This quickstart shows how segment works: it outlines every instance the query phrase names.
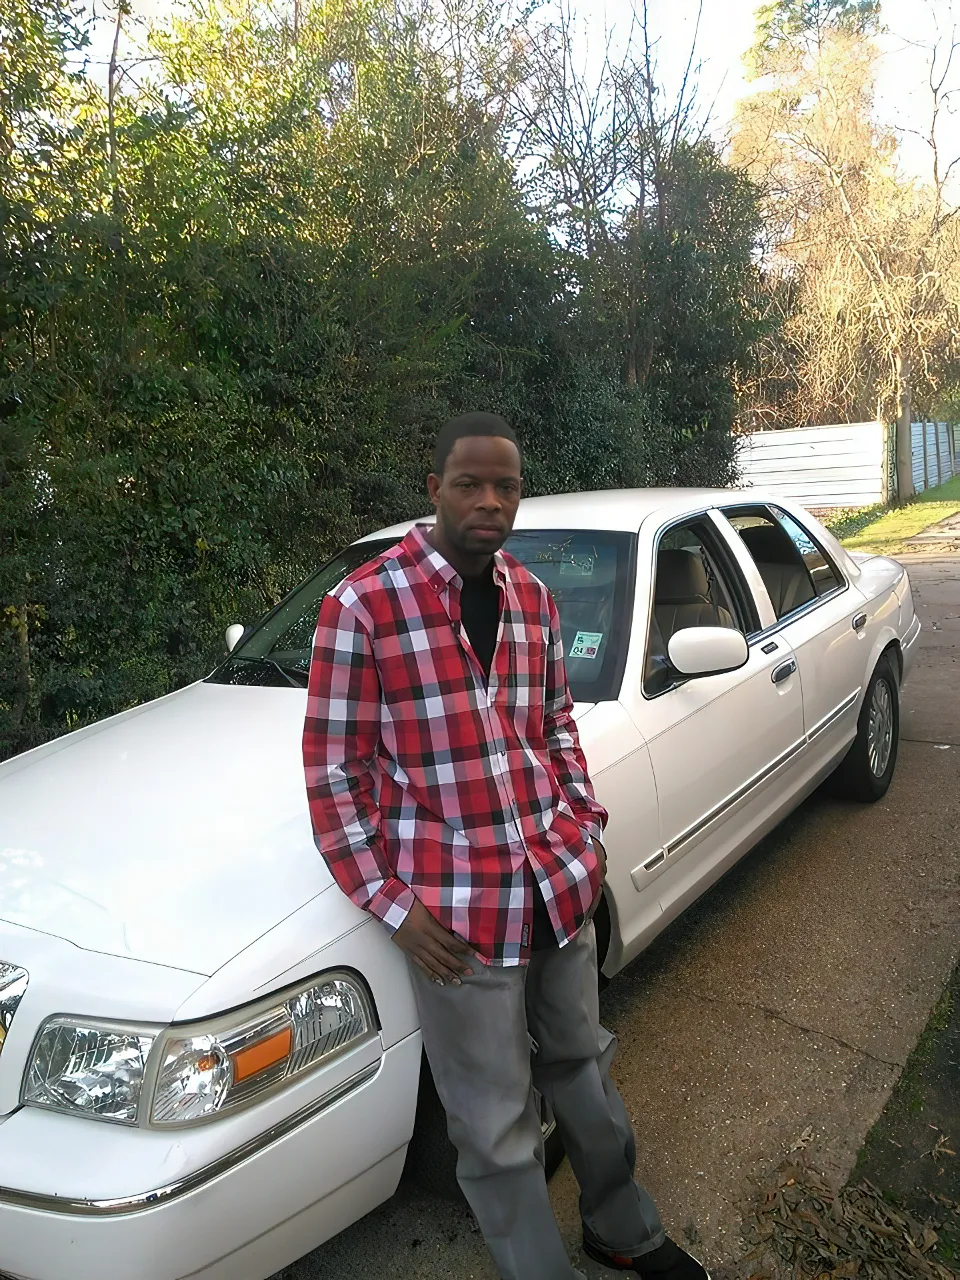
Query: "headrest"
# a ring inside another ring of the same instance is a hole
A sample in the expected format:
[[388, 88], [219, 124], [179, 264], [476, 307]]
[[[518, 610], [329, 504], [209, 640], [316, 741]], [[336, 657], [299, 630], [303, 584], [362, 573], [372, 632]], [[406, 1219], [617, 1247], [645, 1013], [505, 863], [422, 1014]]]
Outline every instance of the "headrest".
[[684, 549], [663, 549], [658, 552], [655, 599], [657, 604], [666, 605], [702, 601], [709, 602], [709, 584], [703, 563], [698, 553]]
[[797, 561], [798, 554], [787, 534], [778, 527], [767, 525], [755, 525], [738, 530], [741, 537], [756, 562], [795, 566]]

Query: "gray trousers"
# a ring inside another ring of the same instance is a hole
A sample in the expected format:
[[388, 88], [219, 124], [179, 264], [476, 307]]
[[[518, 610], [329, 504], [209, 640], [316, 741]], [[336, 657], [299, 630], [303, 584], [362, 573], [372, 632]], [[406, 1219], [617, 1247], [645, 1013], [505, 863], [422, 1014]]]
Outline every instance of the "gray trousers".
[[[435, 984], [411, 963], [425, 1050], [447, 1116], [449, 1135], [458, 1152], [457, 1177], [503, 1280], [572, 1280], [577, 1275], [568, 1259], [549, 1200], [544, 1170], [541, 1123], [532, 1090], [534, 1085], [551, 1105], [581, 1192], [580, 1209], [584, 1224], [603, 1245], [633, 1257], [659, 1247], [666, 1237], [652, 1199], [633, 1179], [636, 1150], [632, 1128], [623, 1103], [608, 1073], [617, 1042], [599, 1023], [596, 938], [592, 921], [565, 947], [533, 952], [529, 966], [503, 968], [473, 963], [474, 974], [459, 986]], [[531, 1058], [531, 1036], [537, 1047]]]

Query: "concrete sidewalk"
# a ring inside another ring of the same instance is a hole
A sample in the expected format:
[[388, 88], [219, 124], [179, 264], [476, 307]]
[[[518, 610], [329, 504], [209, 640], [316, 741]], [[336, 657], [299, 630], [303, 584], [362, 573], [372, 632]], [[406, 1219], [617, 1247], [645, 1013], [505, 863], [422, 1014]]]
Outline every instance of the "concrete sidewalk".
[[917, 666], [904, 693], [902, 732], [905, 741], [960, 746], [960, 557], [917, 558], [903, 559], [908, 568], [916, 605], [924, 626]]
[[[602, 1017], [622, 1041], [614, 1070], [637, 1129], [641, 1178], [656, 1197], [670, 1232], [719, 1264], [740, 1254], [740, 1224], [757, 1190], [794, 1146], [808, 1150], [816, 1165], [841, 1180], [882, 1108], [960, 953], [960, 685], [960, 560], [910, 562], [911, 577], [925, 625], [918, 669], [905, 691], [902, 752], [894, 787], [881, 804], [862, 808], [815, 796], [725, 878], [610, 986], [603, 998]], [[464, 1208], [437, 1202], [405, 1186], [391, 1202], [283, 1274], [286, 1280], [346, 1280], [350, 1277], [495, 1280], [481, 1240]], [[578, 1257], [579, 1223], [576, 1182], [565, 1165], [552, 1184], [552, 1198], [572, 1258]], [[581, 1260], [580, 1267], [593, 1278], [614, 1274]]]

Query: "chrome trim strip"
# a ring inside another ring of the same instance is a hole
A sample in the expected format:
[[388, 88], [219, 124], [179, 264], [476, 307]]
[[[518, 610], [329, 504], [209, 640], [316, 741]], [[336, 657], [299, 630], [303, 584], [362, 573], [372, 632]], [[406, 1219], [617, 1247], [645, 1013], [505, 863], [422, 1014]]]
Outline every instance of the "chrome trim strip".
[[790, 760], [806, 748], [807, 736], [800, 739], [762, 770], [670, 842], [666, 846], [667, 854], [671, 855], [699, 834], [726, 811], [759, 786]]
[[861, 690], [852, 694], [807, 733], [764, 769], [666, 845], [666, 853], [671, 856], [682, 846], [697, 836], [710, 824], [745, 797], [803, 750], [818, 736], [827, 729], [858, 701]]
[[861, 691], [857, 690], [848, 697], [816, 725], [807, 732], [807, 741], [811, 742], [827, 729], [858, 701]]
[[104, 1200], [78, 1200], [0, 1186], [0, 1204], [8, 1204], [16, 1207], [77, 1216], [118, 1216], [155, 1208], [194, 1191], [283, 1138], [371, 1080], [380, 1070], [382, 1059], [359, 1071], [332, 1090], [205, 1167], [157, 1189], [126, 1197]]

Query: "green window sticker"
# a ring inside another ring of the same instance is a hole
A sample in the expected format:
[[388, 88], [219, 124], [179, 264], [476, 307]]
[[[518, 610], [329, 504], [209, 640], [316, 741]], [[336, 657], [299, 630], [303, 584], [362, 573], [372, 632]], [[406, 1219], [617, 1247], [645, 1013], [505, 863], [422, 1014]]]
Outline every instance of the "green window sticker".
[[583, 631], [578, 631], [575, 637], [568, 656], [574, 658], [597, 659], [599, 648], [603, 638], [603, 633]]

